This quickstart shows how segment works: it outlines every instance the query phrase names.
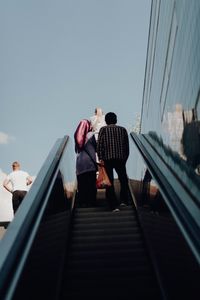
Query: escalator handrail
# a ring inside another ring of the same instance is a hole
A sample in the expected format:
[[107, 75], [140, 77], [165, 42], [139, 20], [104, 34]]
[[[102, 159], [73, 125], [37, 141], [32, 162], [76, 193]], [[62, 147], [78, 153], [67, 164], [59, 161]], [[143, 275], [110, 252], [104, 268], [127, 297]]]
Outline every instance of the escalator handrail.
[[12, 295], [24, 265], [41, 220], [42, 214], [46, 207], [47, 203], [45, 203], [46, 198], [46, 194], [48, 194], [48, 190], [51, 185], [51, 183], [55, 178], [62, 155], [67, 145], [69, 136], [65, 136], [56, 141], [38, 174], [29, 191], [25, 197], [12, 222], [10, 223], [4, 236], [0, 242], [0, 299], [12, 299]]
[[134, 133], [131, 133], [132, 140], [133, 140], [144, 160], [153, 178], [156, 182], [163, 197], [174, 218], [182, 233], [185, 239], [193, 253], [198, 263], [200, 264], [200, 243], [199, 234], [200, 230], [199, 221], [200, 210], [198, 206], [188, 191], [180, 181], [173, 171], [146, 138], [141, 134], [138, 135]]

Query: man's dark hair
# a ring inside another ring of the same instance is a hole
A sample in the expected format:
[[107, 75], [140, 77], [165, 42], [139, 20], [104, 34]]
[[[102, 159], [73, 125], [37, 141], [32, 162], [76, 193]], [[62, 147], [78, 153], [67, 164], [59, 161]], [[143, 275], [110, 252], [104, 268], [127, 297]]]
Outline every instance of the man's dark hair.
[[106, 114], [105, 117], [105, 121], [107, 125], [114, 124], [118, 123], [117, 122], [117, 117], [115, 113], [111, 112], [110, 112]]

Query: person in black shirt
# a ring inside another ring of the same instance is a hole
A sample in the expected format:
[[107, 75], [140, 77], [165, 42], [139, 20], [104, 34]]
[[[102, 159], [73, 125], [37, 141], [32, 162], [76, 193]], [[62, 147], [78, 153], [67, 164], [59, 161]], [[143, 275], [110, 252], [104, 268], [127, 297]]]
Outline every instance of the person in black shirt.
[[115, 170], [118, 176], [120, 183], [121, 187], [120, 194], [120, 204], [124, 203], [128, 205], [129, 194], [128, 179], [126, 171], [126, 162], [128, 158], [129, 154], [129, 143], [127, 130], [124, 127], [116, 125], [117, 123], [117, 117], [115, 113], [110, 112], [105, 115], [105, 120], [107, 125], [100, 129], [97, 144], [97, 152], [99, 159], [100, 163], [103, 163], [107, 172], [109, 178], [113, 186], [106, 188], [106, 196], [109, 202], [111, 209], [115, 211], [118, 210], [119, 203], [118, 202], [115, 193], [113, 182], [114, 179], [113, 170]]

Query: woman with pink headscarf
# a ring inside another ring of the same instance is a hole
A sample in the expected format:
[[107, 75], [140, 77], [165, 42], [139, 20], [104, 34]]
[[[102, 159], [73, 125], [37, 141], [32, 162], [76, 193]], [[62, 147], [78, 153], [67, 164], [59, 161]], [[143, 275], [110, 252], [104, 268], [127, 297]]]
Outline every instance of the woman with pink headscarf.
[[89, 121], [83, 118], [80, 122], [76, 130], [74, 135], [75, 145], [75, 150], [77, 154], [76, 163], [76, 171], [78, 187], [78, 201], [81, 206], [85, 206], [89, 207], [91, 206], [95, 206], [97, 189], [96, 188], [96, 173], [97, 169], [96, 158], [96, 142], [94, 134], [91, 130], [92, 130], [91, 125]]

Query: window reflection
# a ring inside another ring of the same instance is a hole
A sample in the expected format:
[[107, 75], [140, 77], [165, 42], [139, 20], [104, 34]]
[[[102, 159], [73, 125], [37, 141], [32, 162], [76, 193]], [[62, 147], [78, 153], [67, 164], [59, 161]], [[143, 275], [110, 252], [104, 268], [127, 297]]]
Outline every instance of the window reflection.
[[182, 152], [181, 141], [183, 130], [184, 125], [183, 122], [183, 116], [182, 105], [180, 104], [176, 104], [175, 106], [175, 110], [172, 112], [166, 112], [168, 113], [164, 115], [164, 119], [163, 124], [164, 130], [166, 134], [167, 141], [166, 141], [174, 151], [178, 152], [181, 156]]
[[193, 110], [186, 112], [183, 113], [184, 119], [184, 128], [182, 138], [181, 140], [183, 152], [184, 157], [189, 165], [193, 168], [198, 175], [200, 175], [200, 121], [198, 120], [197, 119], [197, 115], [195, 110], [193, 108]]
[[167, 112], [164, 117], [163, 124], [165, 135], [165, 139], [164, 141], [166, 145], [169, 145], [172, 150], [178, 153], [181, 158], [185, 160], [190, 167], [200, 176], [200, 122], [198, 119], [197, 111], [195, 108], [188, 110], [183, 110], [182, 105], [176, 103], [174, 112]]
[[148, 169], [146, 169], [144, 176], [140, 181], [138, 180], [131, 180], [131, 187], [133, 191], [136, 200], [137, 206], [145, 208], [155, 213], [161, 213], [168, 212], [168, 209], [156, 183], [153, 179]]

